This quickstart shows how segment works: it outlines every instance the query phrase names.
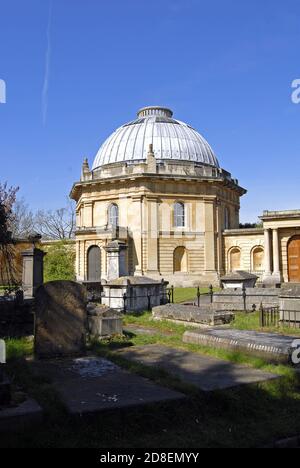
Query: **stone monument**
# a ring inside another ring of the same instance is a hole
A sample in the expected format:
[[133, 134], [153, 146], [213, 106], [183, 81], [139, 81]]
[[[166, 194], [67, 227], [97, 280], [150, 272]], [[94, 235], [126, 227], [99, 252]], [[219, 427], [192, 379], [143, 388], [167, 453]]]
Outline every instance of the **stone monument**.
[[84, 352], [87, 326], [87, 293], [85, 287], [77, 283], [70, 281], [54, 281], [41, 286], [37, 290], [35, 296], [35, 355], [40, 358], [46, 357], [76, 355]]
[[23, 261], [22, 284], [22, 288], [24, 292], [24, 298], [31, 298], [35, 296], [35, 292], [38, 287], [43, 284], [44, 279], [43, 276], [43, 260], [46, 253], [39, 249], [35, 247], [35, 243], [41, 239], [41, 235], [35, 234], [31, 236], [30, 235], [29, 240], [32, 241], [32, 248], [22, 252]]
[[114, 280], [120, 277], [127, 275], [126, 258], [126, 253], [127, 245], [122, 241], [118, 240], [114, 240], [108, 244], [105, 248], [107, 255], [107, 277], [108, 281]]

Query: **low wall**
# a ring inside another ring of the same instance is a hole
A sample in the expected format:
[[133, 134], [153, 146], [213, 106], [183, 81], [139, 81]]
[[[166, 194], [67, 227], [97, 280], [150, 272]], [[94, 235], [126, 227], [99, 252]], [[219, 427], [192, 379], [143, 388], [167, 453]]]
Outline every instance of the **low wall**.
[[[255, 304], [256, 309], [258, 310], [261, 304], [265, 307], [279, 307], [279, 299], [280, 289], [251, 288], [246, 288], [246, 309], [250, 311]], [[243, 289], [229, 290], [226, 289], [219, 292], [214, 293], [213, 298], [213, 304], [217, 306], [219, 309], [226, 310], [239, 311], [244, 309]]]
[[32, 336], [34, 333], [34, 325], [33, 300], [29, 300], [24, 302], [21, 306], [14, 301], [6, 301], [0, 300], [0, 337], [5, 337], [18, 338], [26, 336]]

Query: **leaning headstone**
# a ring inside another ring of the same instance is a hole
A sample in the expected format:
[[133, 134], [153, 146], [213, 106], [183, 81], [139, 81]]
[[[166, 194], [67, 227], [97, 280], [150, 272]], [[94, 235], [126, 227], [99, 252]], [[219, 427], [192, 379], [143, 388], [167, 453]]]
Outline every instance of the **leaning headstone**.
[[49, 357], [75, 355], [84, 352], [87, 322], [87, 314], [86, 310], [87, 300], [87, 296], [86, 289], [80, 284], [70, 281], [53, 281], [45, 284], [39, 287], [36, 292], [35, 311], [36, 309], [35, 324], [35, 355], [40, 358]]

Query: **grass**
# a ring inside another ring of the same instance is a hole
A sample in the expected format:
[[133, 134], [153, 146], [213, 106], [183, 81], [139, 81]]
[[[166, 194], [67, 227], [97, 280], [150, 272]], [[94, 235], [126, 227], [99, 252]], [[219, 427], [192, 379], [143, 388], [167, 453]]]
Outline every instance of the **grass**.
[[[186, 344], [182, 343], [182, 334], [186, 330], [185, 326], [164, 321], [153, 321], [150, 312], [138, 315], [127, 315], [124, 319], [126, 325], [133, 324], [137, 326], [151, 328], [152, 334], [135, 334], [131, 332], [124, 336], [91, 344], [91, 351], [112, 360], [123, 367], [167, 387], [176, 389], [187, 394], [190, 399], [171, 408], [167, 405], [149, 406], [142, 411], [131, 409], [130, 413], [104, 414], [92, 420], [72, 420], [66, 413], [50, 383], [38, 377], [33, 373], [29, 358], [32, 352], [32, 342], [28, 340], [7, 340], [8, 370], [14, 382], [24, 386], [28, 393], [38, 400], [46, 411], [46, 418], [42, 427], [15, 435], [1, 434], [0, 447], [74, 447], [109, 448], [119, 447], [132, 448], [146, 448], [235, 447], [248, 447], [263, 446], [275, 440], [300, 433], [300, 384], [298, 375], [288, 366], [267, 364], [264, 360], [255, 358], [238, 353]], [[147, 344], [160, 344], [220, 358], [273, 372], [281, 376], [278, 380], [205, 394], [186, 384], [161, 369], [148, 367], [138, 363], [129, 362], [117, 355], [114, 351], [121, 347]], [[256, 320], [254, 316], [238, 315], [234, 326], [250, 326], [250, 320], [255, 327]]]
[[253, 330], [263, 332], [269, 332], [287, 335], [296, 336], [300, 336], [300, 329], [298, 328], [278, 326], [279, 327], [267, 327], [261, 328], [259, 321], [259, 312], [249, 313], [246, 314], [243, 312], [237, 314], [234, 321], [231, 325], [232, 328], [242, 330]]
[[[174, 302], [177, 303], [192, 301], [196, 300], [197, 294], [197, 288], [195, 287], [193, 288], [174, 288]], [[200, 293], [203, 294], [208, 294], [209, 292], [209, 288], [200, 288]], [[214, 291], [215, 291], [219, 290], [215, 288]]]

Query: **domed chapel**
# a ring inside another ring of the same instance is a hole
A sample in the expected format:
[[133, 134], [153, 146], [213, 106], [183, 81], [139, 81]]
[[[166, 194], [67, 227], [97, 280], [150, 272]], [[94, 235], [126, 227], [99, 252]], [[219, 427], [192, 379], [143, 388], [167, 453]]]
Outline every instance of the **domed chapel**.
[[[228, 271], [243, 270], [257, 273], [264, 281], [276, 283], [300, 278], [300, 211], [286, 212], [264, 212], [262, 218], [263, 228], [239, 230], [240, 198], [247, 192], [228, 171], [222, 168], [212, 148], [199, 132], [188, 124], [174, 118], [172, 109], [156, 106], [139, 109], [136, 119], [121, 126], [102, 144], [90, 169], [88, 160], [84, 161], [80, 180], [73, 185], [70, 197], [77, 202], [76, 253], [76, 272], [78, 281], [96, 282], [108, 279], [107, 262], [107, 246], [116, 240], [122, 251], [121, 275], [145, 276], [158, 280], [165, 279], [175, 286], [219, 285], [221, 276]], [[289, 266], [289, 245], [292, 241], [292, 253], [299, 248], [299, 272]], [[290, 278], [292, 269], [295, 276]]]

